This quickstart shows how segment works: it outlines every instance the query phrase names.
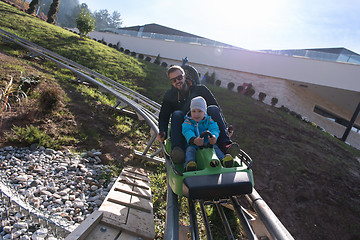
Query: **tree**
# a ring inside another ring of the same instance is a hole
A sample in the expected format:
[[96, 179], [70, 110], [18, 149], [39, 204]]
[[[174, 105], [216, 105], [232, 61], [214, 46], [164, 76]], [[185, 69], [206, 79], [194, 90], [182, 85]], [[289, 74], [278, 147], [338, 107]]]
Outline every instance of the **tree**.
[[34, 14], [35, 12], [36, 7], [39, 3], [39, 0], [32, 0], [27, 11], [28, 14]]
[[59, 0], [53, 0], [52, 5], [51, 3], [50, 7], [47, 17], [48, 17], [47, 22], [51, 24], [54, 24], [55, 23], [55, 19], [56, 15], [58, 12], [58, 10], [60, 2]]
[[95, 28], [95, 21], [96, 21], [92, 16], [90, 12], [85, 9], [82, 9], [76, 20], [77, 27], [79, 31], [81, 36], [85, 36]]
[[122, 22], [120, 16], [121, 16], [119, 12], [115, 11], [114, 11], [111, 16], [107, 9], [101, 9], [103, 10], [95, 11], [94, 13], [94, 17], [96, 20], [96, 28], [94, 29], [98, 30], [108, 28], [117, 28], [121, 27]]

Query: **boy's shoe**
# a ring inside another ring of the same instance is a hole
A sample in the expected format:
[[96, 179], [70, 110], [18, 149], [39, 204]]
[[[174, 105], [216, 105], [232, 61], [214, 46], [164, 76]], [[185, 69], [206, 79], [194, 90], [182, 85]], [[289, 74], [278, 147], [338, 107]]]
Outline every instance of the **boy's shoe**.
[[183, 151], [180, 147], [176, 146], [176, 148], [175, 146], [171, 153], [171, 157], [172, 161], [176, 164], [180, 164], [184, 163], [185, 159], [185, 154], [184, 149]]
[[222, 166], [226, 168], [230, 168], [234, 166], [234, 161], [233, 157], [229, 154], [226, 154], [224, 158], [221, 160]]
[[197, 170], [197, 166], [196, 162], [192, 161], [190, 161], [186, 166], [185, 171], [187, 172], [191, 171], [195, 171]]
[[224, 149], [220, 149], [225, 153], [223, 154], [229, 154], [234, 158], [238, 155], [239, 155], [241, 151], [240, 152], [240, 148], [238, 144], [236, 143], [231, 143], [226, 145], [222, 148]]

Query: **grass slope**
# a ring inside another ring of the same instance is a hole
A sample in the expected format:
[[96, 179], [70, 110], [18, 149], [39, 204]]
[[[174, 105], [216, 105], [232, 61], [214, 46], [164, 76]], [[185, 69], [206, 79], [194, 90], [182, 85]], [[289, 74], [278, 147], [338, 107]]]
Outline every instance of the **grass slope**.
[[[279, 109], [264, 104], [255, 100], [215, 86], [209, 86], [219, 102], [228, 122], [235, 126], [235, 133], [233, 137], [254, 160], [254, 173], [256, 189], [290, 232], [297, 239], [359, 239], [360, 193], [360, 175], [359, 152], [334, 138], [315, 127], [296, 118]], [[105, 107], [105, 103], [112, 101], [111, 97], [99, 100], [103, 96], [95, 90], [82, 86], [75, 86], [68, 81], [74, 76], [64, 70], [58, 70], [51, 64], [30, 62], [23, 59], [26, 53], [14, 45], [0, 42], [0, 49], [8, 55], [1, 55], [1, 80], [6, 80], [6, 74], [13, 74], [18, 80], [20, 71], [27, 75], [42, 73], [45, 79], [39, 89], [34, 89], [26, 109], [19, 107], [17, 112], [3, 116], [2, 132], [10, 131], [11, 123], [23, 126], [31, 123], [52, 134], [65, 135], [73, 139], [73, 147], [99, 147], [107, 156], [109, 161], [114, 160], [120, 165], [125, 165], [129, 155], [134, 148], [143, 147], [148, 136], [138, 136], [147, 131], [146, 126], [142, 126], [143, 130], [138, 132], [140, 124], [125, 116], [120, 116]], [[158, 101], [169, 85], [164, 73], [166, 69], [136, 59], [121, 53], [100, 43], [87, 39], [80, 39], [77, 35], [28, 15], [0, 1], [0, 28], [27, 39], [73, 60], [109, 77]], [[43, 115], [35, 110], [29, 111], [38, 99], [42, 89], [57, 87], [64, 97], [62, 109], [59, 114]], [[74, 132], [58, 132], [66, 128]], [[157, 202], [163, 203], [166, 199], [160, 198]], [[163, 175], [157, 180], [164, 181]]]

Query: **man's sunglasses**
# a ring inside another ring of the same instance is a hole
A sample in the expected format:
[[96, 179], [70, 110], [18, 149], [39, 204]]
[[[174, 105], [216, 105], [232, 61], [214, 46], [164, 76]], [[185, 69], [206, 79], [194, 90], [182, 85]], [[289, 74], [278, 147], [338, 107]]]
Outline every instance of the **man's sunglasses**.
[[184, 75], [177, 75], [179, 76], [170, 79], [171, 82], [174, 83], [177, 81], [181, 81], [183, 79]]

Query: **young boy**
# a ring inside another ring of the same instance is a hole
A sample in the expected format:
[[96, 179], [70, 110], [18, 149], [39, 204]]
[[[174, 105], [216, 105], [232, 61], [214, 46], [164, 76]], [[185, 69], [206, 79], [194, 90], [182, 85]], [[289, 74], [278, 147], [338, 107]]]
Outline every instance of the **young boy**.
[[[224, 155], [224, 154], [219, 148], [216, 144], [217, 137], [219, 136], [220, 132], [219, 128], [216, 122], [212, 120], [210, 116], [207, 116], [206, 111], [207, 107], [205, 99], [200, 96], [192, 99], [190, 106], [190, 112], [185, 116], [185, 120], [182, 126], [182, 132], [187, 142], [185, 157], [185, 172], [197, 170], [196, 157], [196, 152], [198, 147], [204, 145], [204, 143], [208, 142], [213, 145], [216, 154], [218, 158], [221, 162], [224, 167], [232, 167], [234, 163], [233, 157], [229, 154]], [[210, 137], [205, 139], [199, 137], [202, 132], [206, 131], [207, 130], [213, 135]]]

